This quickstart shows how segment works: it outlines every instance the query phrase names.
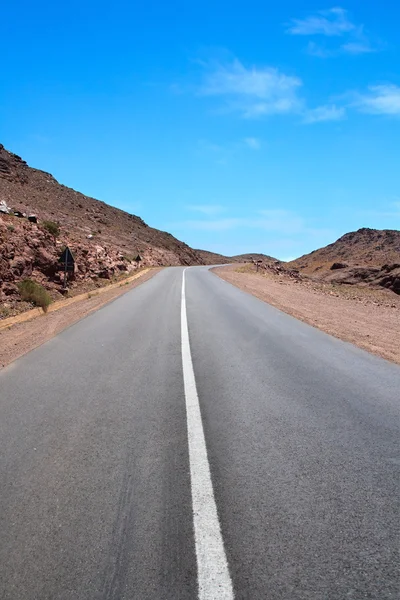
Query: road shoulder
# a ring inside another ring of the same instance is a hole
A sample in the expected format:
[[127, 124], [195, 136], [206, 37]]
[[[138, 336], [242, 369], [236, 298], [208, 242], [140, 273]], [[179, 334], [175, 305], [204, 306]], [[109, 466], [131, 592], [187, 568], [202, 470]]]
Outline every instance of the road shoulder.
[[212, 268], [214, 273], [226, 281], [289, 314], [340, 339], [352, 343], [361, 348], [400, 365], [400, 298], [394, 294], [390, 302], [373, 299], [364, 299], [355, 296], [345, 297], [339, 293], [320, 289], [316, 286], [311, 286], [281, 278], [268, 277], [262, 274], [249, 272], [237, 265]]
[[26, 322], [17, 322], [6, 329], [0, 330], [0, 370], [21, 356], [39, 346], [78, 321], [129, 291], [145, 282], [158, 273], [162, 269], [156, 268], [145, 272], [139, 277], [130, 282], [122, 282], [119, 286], [108, 289], [101, 289], [101, 293], [97, 291], [90, 292], [77, 302], [69, 303], [55, 311], [40, 315]]

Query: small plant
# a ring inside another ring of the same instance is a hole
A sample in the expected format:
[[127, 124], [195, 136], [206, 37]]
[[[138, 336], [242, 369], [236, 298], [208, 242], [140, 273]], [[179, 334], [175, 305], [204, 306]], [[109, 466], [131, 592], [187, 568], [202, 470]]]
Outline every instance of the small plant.
[[43, 286], [29, 279], [25, 279], [25, 280], [19, 283], [18, 287], [22, 300], [33, 303], [34, 305], [42, 308], [44, 312], [47, 312], [48, 308], [52, 301], [50, 296]]
[[43, 227], [51, 234], [55, 237], [58, 237], [60, 233], [60, 229], [58, 224], [52, 221], [43, 221]]
[[10, 316], [11, 314], [11, 309], [7, 306], [0, 306], [0, 318], [6, 318]]
[[8, 226], [7, 224], [7, 227], [8, 231], [13, 232], [15, 229], [14, 225], [9, 224]]

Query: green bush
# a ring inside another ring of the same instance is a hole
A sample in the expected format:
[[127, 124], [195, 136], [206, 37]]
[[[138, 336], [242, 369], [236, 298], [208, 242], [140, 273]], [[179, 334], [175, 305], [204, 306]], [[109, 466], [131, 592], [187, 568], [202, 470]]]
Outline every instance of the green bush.
[[33, 303], [34, 305], [42, 308], [44, 312], [47, 312], [49, 306], [52, 301], [50, 296], [43, 286], [29, 279], [25, 279], [25, 280], [19, 283], [18, 286], [21, 297], [22, 300]]
[[43, 221], [42, 225], [45, 229], [55, 237], [58, 237], [60, 233], [60, 229], [58, 224], [52, 221]]

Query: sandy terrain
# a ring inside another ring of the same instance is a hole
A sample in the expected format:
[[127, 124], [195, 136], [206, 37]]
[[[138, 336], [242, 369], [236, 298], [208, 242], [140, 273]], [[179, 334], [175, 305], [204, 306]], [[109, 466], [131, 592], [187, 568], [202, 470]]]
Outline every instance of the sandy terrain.
[[0, 369], [19, 357], [45, 342], [79, 320], [130, 290], [136, 287], [154, 276], [161, 269], [152, 269], [130, 283], [122, 282], [120, 287], [105, 290], [103, 289], [101, 294], [96, 294], [96, 291], [92, 292], [89, 297], [64, 307], [56, 311], [41, 315], [28, 322], [18, 323], [0, 332]]
[[400, 364], [400, 296], [390, 291], [352, 286], [325, 284], [313, 282], [296, 282], [287, 278], [254, 272], [254, 267], [249, 265], [240, 267], [234, 265], [226, 267], [218, 267], [213, 271], [225, 280], [283, 311], [328, 333], [387, 359]]

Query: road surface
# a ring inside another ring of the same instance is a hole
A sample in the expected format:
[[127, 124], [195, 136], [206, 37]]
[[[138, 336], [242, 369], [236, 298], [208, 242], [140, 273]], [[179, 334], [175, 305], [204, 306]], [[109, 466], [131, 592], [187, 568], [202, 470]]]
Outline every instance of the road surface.
[[0, 372], [0, 599], [22, 600], [176, 600], [180, 599], [307, 600], [400, 599], [399, 551], [400, 547], [400, 368], [308, 326], [224, 282], [206, 268], [170, 268], [70, 328]]

